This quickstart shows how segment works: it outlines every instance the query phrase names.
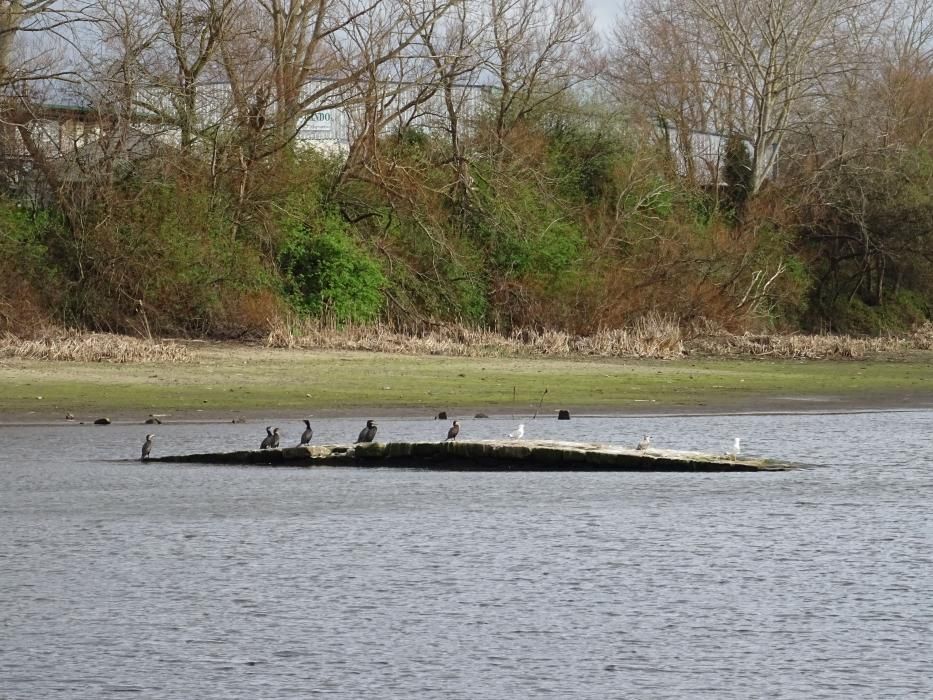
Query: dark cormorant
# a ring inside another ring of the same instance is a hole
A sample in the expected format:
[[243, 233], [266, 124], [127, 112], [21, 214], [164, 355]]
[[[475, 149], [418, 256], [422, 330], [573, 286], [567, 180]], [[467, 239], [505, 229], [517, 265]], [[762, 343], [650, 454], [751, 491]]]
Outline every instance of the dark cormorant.
[[356, 443], [366, 443], [371, 442], [374, 440], [377, 430], [377, 426], [373, 420], [368, 420], [364, 429], [360, 433]]
[[261, 441], [260, 449], [267, 449], [272, 447], [273, 439], [272, 429], [271, 425], [266, 427], [267, 434], [265, 438]]
[[309, 419], [302, 419], [306, 426], [306, 428], [301, 435], [300, 440], [299, 446], [301, 446], [309, 444], [313, 436], [313, 431], [311, 427]]
[[279, 428], [277, 427], [273, 429], [271, 445], [272, 448], [278, 448], [280, 443]]
[[148, 459], [152, 449], [154, 434], [147, 434], [145, 441], [142, 447], [141, 456], [141, 461], [144, 461]]
[[447, 434], [447, 440], [455, 440], [459, 433], [460, 427], [458, 421], [454, 420], [452, 425], [449, 430]]

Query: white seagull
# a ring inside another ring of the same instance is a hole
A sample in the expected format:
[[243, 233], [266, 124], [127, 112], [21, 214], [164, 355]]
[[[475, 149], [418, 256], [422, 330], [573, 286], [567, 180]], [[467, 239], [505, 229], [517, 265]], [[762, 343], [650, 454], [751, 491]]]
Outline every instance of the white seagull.
[[738, 436], [734, 438], [733, 451], [729, 456], [734, 460], [741, 454], [741, 440]]
[[508, 437], [514, 439], [522, 439], [524, 435], [524, 423], [518, 425], [516, 429], [509, 433]]
[[647, 450], [649, 448], [651, 441], [650, 435], [645, 434], [642, 440], [636, 445], [636, 450], [641, 451]]

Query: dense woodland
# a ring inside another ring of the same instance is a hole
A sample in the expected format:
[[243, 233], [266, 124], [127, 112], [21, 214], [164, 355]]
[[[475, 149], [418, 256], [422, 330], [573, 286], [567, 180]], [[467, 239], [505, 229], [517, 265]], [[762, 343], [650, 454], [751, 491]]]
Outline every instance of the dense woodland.
[[[497, 329], [559, 329], [583, 335], [628, 324], [652, 313], [731, 330], [802, 330], [873, 334], [899, 332], [933, 316], [933, 0], [748, 0], [634, 0], [613, 27], [594, 27], [583, 0], [0, 0], [0, 329], [24, 334], [49, 324], [133, 333], [242, 337], [265, 332], [272, 320], [318, 318], [331, 323], [384, 321], [413, 331], [441, 322]], [[347, 149], [314, 149], [297, 137], [306, 121], [335, 108], [350, 116]], [[84, 132], [50, 139], [51, 105], [71, 104]], [[717, 166], [700, 147], [713, 133], [722, 145]]]

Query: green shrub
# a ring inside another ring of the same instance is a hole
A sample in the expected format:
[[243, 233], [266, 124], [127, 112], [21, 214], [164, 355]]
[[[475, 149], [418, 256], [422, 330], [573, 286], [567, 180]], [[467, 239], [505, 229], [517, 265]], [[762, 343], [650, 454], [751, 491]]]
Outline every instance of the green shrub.
[[752, 188], [753, 172], [753, 163], [745, 139], [735, 134], [730, 134], [727, 141], [723, 166], [721, 176], [725, 183], [722, 205], [726, 208], [729, 218], [735, 221], [740, 220]]
[[910, 291], [902, 291], [888, 297], [884, 303], [876, 305], [870, 305], [857, 296], [851, 299], [838, 297], [835, 304], [820, 306], [818, 318], [832, 318], [832, 328], [826, 329], [838, 333], [873, 336], [904, 333], [921, 324], [930, 317], [930, 310], [920, 295]]
[[46, 252], [44, 239], [48, 231], [54, 223], [49, 213], [43, 210], [31, 211], [0, 197], [0, 256], [4, 260], [15, 260], [17, 270], [21, 273], [38, 269], [43, 263]]
[[59, 223], [45, 210], [30, 210], [0, 197], [0, 330], [11, 330], [27, 332], [45, 321], [47, 307], [55, 303], [61, 286], [53, 268], [49, 264], [46, 240]]
[[376, 319], [383, 306], [383, 291], [386, 281], [379, 264], [366, 254], [348, 232], [346, 224], [337, 212], [326, 212], [323, 216], [291, 229], [279, 253], [279, 259], [290, 304], [301, 314], [332, 319], [339, 323], [372, 321]]
[[613, 194], [613, 171], [622, 148], [622, 142], [612, 134], [607, 134], [594, 126], [581, 124], [572, 118], [555, 120], [545, 127], [549, 142], [549, 168], [561, 194], [571, 199], [597, 203], [601, 197]]

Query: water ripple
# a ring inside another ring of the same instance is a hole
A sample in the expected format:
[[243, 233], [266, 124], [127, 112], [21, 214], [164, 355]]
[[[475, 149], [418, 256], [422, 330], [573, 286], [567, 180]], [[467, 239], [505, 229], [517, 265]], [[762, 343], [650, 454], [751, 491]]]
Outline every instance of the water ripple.
[[[124, 695], [157, 698], [489, 698], [917, 698], [933, 696], [928, 664], [933, 655], [933, 555], [929, 509], [933, 488], [929, 438], [933, 412], [879, 414], [602, 418], [526, 423], [536, 437], [594, 439], [611, 432], [636, 438], [648, 431], [659, 445], [684, 449], [725, 450], [739, 434], [749, 452], [820, 465], [813, 469], [776, 474], [445, 473], [356, 469], [278, 470], [137, 464], [112, 460], [136, 455], [145, 427], [0, 428], [0, 696], [6, 700]], [[231, 449], [253, 445], [256, 425], [193, 426], [159, 425], [162, 450]], [[379, 434], [400, 439], [432, 437], [438, 422], [384, 419]], [[360, 421], [333, 420], [315, 427], [323, 439], [346, 439]], [[509, 421], [465, 421], [464, 435], [498, 437]], [[48, 444], [69, 444], [69, 452], [48, 454]]]

